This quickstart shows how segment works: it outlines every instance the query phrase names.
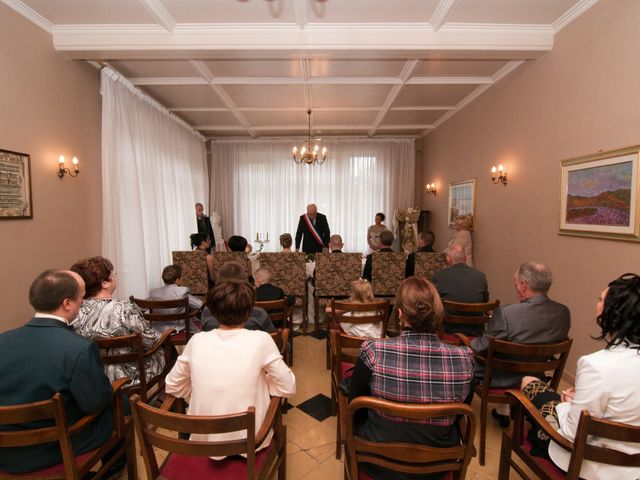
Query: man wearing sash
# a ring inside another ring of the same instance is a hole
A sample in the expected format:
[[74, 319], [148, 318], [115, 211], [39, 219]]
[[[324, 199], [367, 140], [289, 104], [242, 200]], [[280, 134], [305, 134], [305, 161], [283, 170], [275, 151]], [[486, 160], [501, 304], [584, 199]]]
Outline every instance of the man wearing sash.
[[302, 251], [305, 253], [313, 253], [322, 252], [323, 248], [327, 248], [330, 237], [330, 231], [326, 216], [317, 212], [317, 206], [314, 204], [309, 204], [306, 208], [307, 213], [300, 216], [299, 222], [295, 238], [295, 245], [296, 251], [300, 250], [301, 239], [302, 241]]

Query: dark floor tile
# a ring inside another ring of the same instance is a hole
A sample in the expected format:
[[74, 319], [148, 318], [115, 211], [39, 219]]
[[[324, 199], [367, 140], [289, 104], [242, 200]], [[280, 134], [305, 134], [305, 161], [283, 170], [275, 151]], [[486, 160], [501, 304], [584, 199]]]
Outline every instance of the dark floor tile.
[[323, 340], [327, 338], [327, 334], [326, 330], [320, 329], [307, 333], [309, 334], [306, 335], [320, 340]]
[[323, 394], [319, 394], [297, 405], [298, 408], [318, 421], [321, 422], [328, 418], [331, 413], [331, 399]]

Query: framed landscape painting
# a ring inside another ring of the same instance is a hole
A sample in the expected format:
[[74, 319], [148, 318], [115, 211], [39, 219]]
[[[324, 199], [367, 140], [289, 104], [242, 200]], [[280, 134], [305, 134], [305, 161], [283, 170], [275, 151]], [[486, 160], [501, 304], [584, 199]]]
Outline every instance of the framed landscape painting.
[[562, 161], [561, 165], [560, 234], [600, 237], [627, 240], [638, 240], [640, 232], [638, 218], [638, 169], [640, 145]]
[[9, 151], [0, 149], [0, 219], [19, 219], [32, 218], [31, 182], [30, 173], [30, 156], [27, 154]]
[[452, 227], [455, 223], [455, 218], [460, 215], [471, 217], [473, 226], [475, 226], [475, 201], [476, 179], [455, 182], [451, 182], [449, 185], [448, 225]]

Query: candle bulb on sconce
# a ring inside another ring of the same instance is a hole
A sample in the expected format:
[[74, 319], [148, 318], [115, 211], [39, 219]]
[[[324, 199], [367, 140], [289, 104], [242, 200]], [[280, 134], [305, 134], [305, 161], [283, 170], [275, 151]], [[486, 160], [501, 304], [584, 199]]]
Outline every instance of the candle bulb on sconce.
[[430, 183], [432, 184], [427, 183], [425, 187], [425, 192], [426, 190], [427, 195], [437, 195], [437, 193], [435, 183]]
[[79, 173], [79, 161], [77, 157], [73, 155], [72, 161], [73, 167], [73, 171], [65, 167], [65, 159], [63, 155], [60, 155], [58, 161], [58, 169], [57, 174], [61, 180], [65, 174], [67, 174], [72, 177], [76, 177]]
[[505, 186], [507, 185], [507, 173], [504, 169], [503, 165], [501, 163], [498, 167], [492, 166], [491, 171], [491, 176], [492, 182], [496, 184], [501, 183]]

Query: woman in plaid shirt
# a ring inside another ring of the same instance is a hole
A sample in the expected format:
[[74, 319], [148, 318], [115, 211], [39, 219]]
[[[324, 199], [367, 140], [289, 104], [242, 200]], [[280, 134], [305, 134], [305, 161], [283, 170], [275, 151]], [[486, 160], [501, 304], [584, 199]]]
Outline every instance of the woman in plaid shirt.
[[[469, 348], [453, 346], [441, 342], [436, 334], [442, 323], [443, 307], [439, 296], [433, 284], [421, 277], [411, 277], [404, 280], [400, 286], [396, 298], [399, 318], [403, 329], [399, 337], [388, 339], [377, 339], [364, 342], [351, 380], [349, 399], [365, 395], [403, 403], [441, 403], [462, 402], [470, 398], [473, 369], [473, 353]], [[454, 417], [443, 417], [419, 421], [379, 414], [373, 411], [369, 411], [356, 420], [356, 432], [359, 437], [373, 441], [417, 443], [439, 447], [456, 446], [459, 442], [459, 436]], [[393, 479], [416, 478], [414, 476], [392, 472], [370, 464], [363, 464], [363, 471], [377, 479]]]

